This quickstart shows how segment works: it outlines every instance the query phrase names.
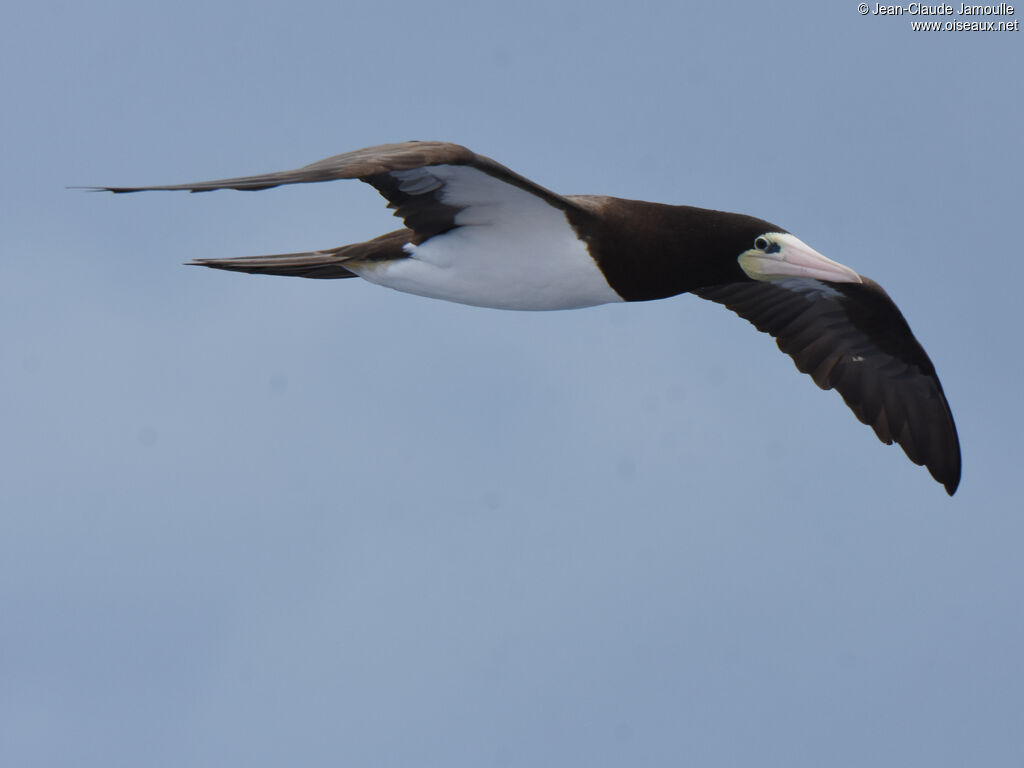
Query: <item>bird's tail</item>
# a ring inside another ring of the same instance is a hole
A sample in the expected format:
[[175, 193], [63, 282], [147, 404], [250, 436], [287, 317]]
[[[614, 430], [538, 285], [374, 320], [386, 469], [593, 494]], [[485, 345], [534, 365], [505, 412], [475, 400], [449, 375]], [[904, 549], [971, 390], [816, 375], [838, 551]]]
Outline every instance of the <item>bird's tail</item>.
[[297, 253], [245, 257], [192, 260], [188, 265], [203, 266], [218, 269], [256, 274], [295, 276], [318, 279], [333, 279], [355, 277], [356, 273], [346, 268], [345, 263], [355, 261], [373, 261], [397, 259], [406, 257], [403, 247], [406, 243], [413, 242], [414, 234], [411, 230], [403, 229], [383, 235], [372, 240], [330, 249]]

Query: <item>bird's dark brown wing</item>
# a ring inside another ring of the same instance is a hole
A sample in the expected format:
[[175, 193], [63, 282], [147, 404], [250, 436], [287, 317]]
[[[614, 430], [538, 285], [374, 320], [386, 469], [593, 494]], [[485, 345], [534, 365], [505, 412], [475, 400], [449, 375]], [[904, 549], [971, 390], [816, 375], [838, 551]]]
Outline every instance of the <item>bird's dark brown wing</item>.
[[472, 172], [457, 174], [453, 180], [449, 175], [436, 176], [430, 173], [431, 166], [461, 166], [485, 174], [493, 184], [507, 184], [524, 190], [563, 210], [576, 209], [577, 205], [566, 198], [542, 187], [491, 159], [475, 153], [463, 146], [451, 143], [410, 141], [401, 143], [374, 146], [330, 157], [297, 169], [251, 176], [181, 184], [148, 186], [104, 186], [95, 189], [121, 193], [145, 191], [178, 191], [201, 192], [223, 189], [255, 191], [288, 184], [320, 182], [344, 179], [358, 179], [374, 186], [388, 201], [389, 205], [413, 232], [411, 242], [418, 243], [455, 227], [455, 216], [468, 205], [464, 202], [454, 203], [444, 200], [446, 187], [452, 182], [463, 183]]
[[397, 170], [407, 170], [424, 166], [444, 164], [471, 164], [478, 156], [466, 148], [455, 144], [440, 142], [421, 142], [411, 141], [370, 147], [330, 157], [296, 169], [250, 176], [180, 184], [149, 186], [106, 186], [96, 188], [117, 193], [160, 190], [199, 192], [226, 189], [257, 191], [283, 185], [369, 177]]
[[951, 496], [958, 486], [961, 472], [961, 455], [955, 423], [933, 365], [893, 301], [878, 284], [865, 277], [863, 283], [830, 283], [801, 278], [767, 282], [733, 283], [694, 290], [696, 294], [729, 308], [775, 338], [780, 349], [791, 357], [800, 371], [809, 374], [822, 389], [836, 389], [860, 421], [871, 426], [885, 444], [896, 441], [914, 463], [925, 465]]

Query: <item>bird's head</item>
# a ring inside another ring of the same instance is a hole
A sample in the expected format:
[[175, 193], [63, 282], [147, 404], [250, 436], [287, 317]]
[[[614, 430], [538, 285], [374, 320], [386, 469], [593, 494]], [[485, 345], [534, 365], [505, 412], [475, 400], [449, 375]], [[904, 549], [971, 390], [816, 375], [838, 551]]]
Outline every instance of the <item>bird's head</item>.
[[862, 283], [862, 279], [855, 271], [826, 257], [808, 246], [792, 234], [780, 231], [765, 231], [754, 236], [748, 247], [738, 255], [737, 262], [740, 268], [750, 280], [771, 281], [789, 278], [809, 278], [832, 282]]

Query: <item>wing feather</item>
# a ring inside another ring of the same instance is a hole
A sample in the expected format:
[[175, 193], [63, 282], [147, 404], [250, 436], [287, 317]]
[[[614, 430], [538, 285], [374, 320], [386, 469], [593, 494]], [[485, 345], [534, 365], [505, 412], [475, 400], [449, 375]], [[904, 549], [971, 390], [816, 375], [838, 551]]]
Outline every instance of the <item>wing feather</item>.
[[776, 339], [779, 348], [793, 359], [799, 371], [809, 374], [821, 389], [836, 389], [859, 420], [871, 426], [883, 443], [897, 442], [914, 464], [925, 465], [951, 496], [958, 486], [961, 472], [961, 455], [955, 423], [932, 362], [913, 335], [902, 314], [882, 288], [866, 277], [863, 283], [827, 283], [810, 279], [725, 284], [694, 290], [701, 297], [724, 305]]
[[222, 189], [256, 191], [289, 184], [322, 182], [345, 179], [358, 179], [375, 187], [410, 230], [408, 242], [416, 245], [456, 227], [455, 217], [472, 203], [451, 204], [444, 199], [447, 186], [446, 174], [431, 174], [430, 168], [440, 166], [469, 166], [487, 175], [495, 185], [511, 185], [527, 192], [560, 209], [585, 215], [580, 205], [537, 184], [489, 158], [475, 153], [463, 146], [444, 142], [409, 141], [375, 146], [333, 156], [296, 169], [250, 176], [168, 185], [91, 187], [96, 190], [123, 193], [146, 191], [177, 191], [204, 192]]
[[462, 146], [443, 142], [410, 142], [374, 146], [333, 156], [296, 169], [257, 175], [169, 185], [141, 186], [105, 186], [92, 188], [117, 193], [127, 193], [143, 191], [178, 191], [201, 192], [225, 189], [256, 191], [289, 184], [312, 183], [344, 179], [358, 179], [396, 171], [441, 164], [473, 164], [479, 156]]

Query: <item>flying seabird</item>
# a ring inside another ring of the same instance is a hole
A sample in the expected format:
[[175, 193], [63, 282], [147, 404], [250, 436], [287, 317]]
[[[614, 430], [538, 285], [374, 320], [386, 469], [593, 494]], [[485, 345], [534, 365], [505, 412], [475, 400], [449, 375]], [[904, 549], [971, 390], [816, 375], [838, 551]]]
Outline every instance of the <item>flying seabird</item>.
[[743, 214], [590, 195], [560, 195], [467, 148], [446, 142], [410, 142], [376, 146], [338, 155], [289, 171], [195, 183], [140, 187], [98, 187], [116, 193], [152, 190], [261, 190], [286, 184], [358, 179], [377, 188], [406, 227], [368, 241], [319, 251], [240, 258], [198, 259], [191, 264], [241, 272], [321, 278], [360, 278], [400, 291], [482, 307], [524, 310], [570, 309], [616, 302], [660, 299], [688, 292], [726, 306], [775, 338], [780, 349], [822, 389], [835, 388], [860, 421], [871, 426], [882, 443], [898, 442], [912, 462], [925, 466], [951, 496], [956, 490], [962, 468], [956, 427], [934, 367], [894, 302], [876, 282], [818, 253], [780, 226]]

